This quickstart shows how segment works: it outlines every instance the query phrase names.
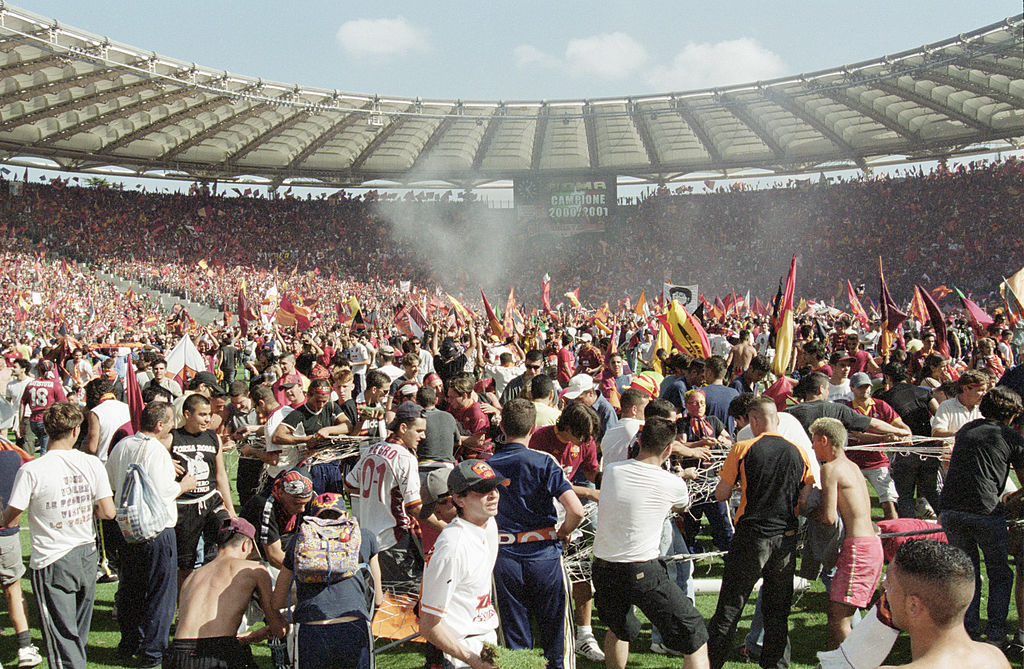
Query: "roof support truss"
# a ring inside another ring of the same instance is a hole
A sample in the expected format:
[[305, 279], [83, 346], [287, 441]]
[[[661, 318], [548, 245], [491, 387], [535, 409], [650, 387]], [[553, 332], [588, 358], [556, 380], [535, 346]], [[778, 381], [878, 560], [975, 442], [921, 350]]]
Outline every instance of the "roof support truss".
[[[286, 172], [295, 171], [306, 160], [329, 142], [356, 123], [365, 120], [365, 115], [354, 112], [347, 112], [330, 128], [316, 137], [298, 152], [291, 160], [285, 169]], [[368, 101], [360, 109], [367, 109], [370, 105]]]
[[[359, 155], [355, 158], [350, 167], [353, 172], [359, 169], [373, 153], [376, 149], [394, 134], [403, 122], [404, 116], [391, 116], [391, 121], [388, 126], [382, 129]], [[413, 109], [416, 105], [408, 105], [403, 111], [403, 113], [408, 112]]]
[[899, 97], [930, 109], [977, 130], [988, 133], [993, 129], [979, 120], [941, 103], [928, 96], [922, 95], [916, 92], [896, 83], [879, 80], [874, 81], [871, 85], [891, 95]]
[[790, 113], [799, 118], [833, 143], [844, 157], [855, 159], [859, 156], [857, 150], [845, 140], [830, 126], [794, 98], [776, 89], [768, 88], [763, 90], [771, 100]]
[[780, 163], [786, 161], [786, 154], [785, 150], [774, 137], [769, 130], [762, 125], [750, 112], [745, 104], [733, 98], [722, 95], [720, 99], [722, 105], [735, 117], [752, 131], [771, 151]]
[[676, 110], [683, 119], [700, 142], [708, 155], [715, 163], [719, 163], [722, 159], [721, 155], [710, 136], [705, 126], [691, 108], [681, 100], [677, 100], [675, 103]]
[[847, 107], [868, 118], [916, 144], [920, 141], [920, 136], [915, 132], [901, 125], [895, 120], [890, 118], [883, 112], [876, 110], [871, 106], [862, 102], [847, 89], [840, 90], [825, 86], [813, 89], [815, 93], [828, 97], [834, 101]]
[[224, 159], [224, 163], [231, 165], [236, 165], [239, 160], [258, 148], [263, 142], [272, 137], [274, 137], [296, 125], [299, 122], [308, 118], [308, 113], [300, 110], [295, 110], [291, 115], [277, 123], [272, 125], [264, 131], [258, 132], [248, 141], [243, 145], [233, 151]]
[[656, 112], [647, 112], [640, 110], [635, 104], [630, 103], [630, 116], [638, 133], [647, 155], [652, 168], [657, 172], [660, 172], [662, 168], [659, 154], [658, 154], [656, 145], [651, 135], [649, 127], [647, 123], [647, 113], [653, 114]]

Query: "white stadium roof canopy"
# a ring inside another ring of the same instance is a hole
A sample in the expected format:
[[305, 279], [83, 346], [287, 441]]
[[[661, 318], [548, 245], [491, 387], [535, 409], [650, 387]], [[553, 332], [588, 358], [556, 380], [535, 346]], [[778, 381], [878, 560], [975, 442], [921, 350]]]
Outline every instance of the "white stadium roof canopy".
[[380, 181], [407, 184], [441, 181], [464, 188], [522, 176], [620, 175], [650, 182], [667, 182], [697, 175], [790, 174], [1021, 148], [1024, 135], [1024, 14], [926, 46], [864, 62], [768, 81], [709, 89], [622, 98], [536, 101], [427, 100], [316, 89], [217, 71], [112, 41], [0, 3], [0, 159], [16, 165], [43, 158], [68, 171], [350, 188]]

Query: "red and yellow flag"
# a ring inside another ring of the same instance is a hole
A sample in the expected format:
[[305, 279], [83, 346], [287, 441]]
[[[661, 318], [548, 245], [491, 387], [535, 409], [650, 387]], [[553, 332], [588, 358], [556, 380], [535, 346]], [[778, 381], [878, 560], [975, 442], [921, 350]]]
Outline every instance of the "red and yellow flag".
[[777, 376], [783, 376], [788, 372], [793, 352], [794, 336], [794, 309], [793, 304], [795, 288], [796, 254], [792, 258], [784, 289], [778, 307], [778, 315], [776, 335], [775, 355], [772, 362], [772, 372]]

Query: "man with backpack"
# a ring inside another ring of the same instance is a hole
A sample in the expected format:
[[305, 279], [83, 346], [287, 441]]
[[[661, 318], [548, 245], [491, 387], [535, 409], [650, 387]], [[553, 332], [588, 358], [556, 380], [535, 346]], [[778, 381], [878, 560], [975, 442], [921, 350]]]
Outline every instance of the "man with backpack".
[[[310, 501], [306, 517], [286, 549], [284, 563], [276, 582], [273, 604], [276, 609], [285, 609], [294, 601], [293, 622], [297, 624], [297, 656], [292, 658], [300, 669], [370, 669], [373, 665], [373, 645], [370, 627], [373, 611], [369, 605], [369, 594], [372, 587], [374, 608], [384, 602], [376, 536], [372, 531], [360, 527], [356, 519], [348, 515], [344, 498], [336, 493], [324, 493]], [[295, 587], [294, 598], [291, 592], [293, 583]]]
[[196, 487], [195, 477], [187, 473], [180, 482], [175, 480], [175, 469], [167, 446], [175, 420], [172, 404], [165, 402], [154, 402], [147, 405], [140, 415], [140, 432], [117, 443], [106, 463], [109, 480], [118, 500], [130, 467], [137, 464], [146, 473], [155, 491], [166, 507], [167, 520], [163, 529], [151, 539], [133, 542], [129, 536], [121, 548], [120, 577], [116, 598], [121, 639], [118, 648], [118, 655], [125, 660], [138, 656], [142, 667], [159, 667], [165, 650], [174, 613], [177, 590], [177, 551], [175, 533], [177, 518], [177, 496]]
[[[180, 599], [179, 616], [174, 638], [163, 666], [167, 669], [188, 669], [199, 666], [209, 669], [256, 669], [249, 644], [270, 635], [281, 638], [287, 631], [283, 620], [271, 601], [272, 587], [271, 576], [266, 567], [248, 558], [255, 545], [255, 528], [243, 518], [235, 518], [226, 522], [217, 535], [218, 552], [214, 560], [195, 571], [183, 582]], [[256, 594], [268, 621], [267, 627], [238, 637], [237, 633], [250, 600]]]

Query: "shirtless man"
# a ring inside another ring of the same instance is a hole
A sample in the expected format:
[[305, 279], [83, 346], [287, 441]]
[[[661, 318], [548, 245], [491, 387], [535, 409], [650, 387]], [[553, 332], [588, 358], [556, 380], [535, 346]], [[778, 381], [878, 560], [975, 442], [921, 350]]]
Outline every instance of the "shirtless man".
[[[218, 535], [218, 553], [212, 561], [192, 573], [183, 583], [179, 600], [179, 616], [174, 640], [164, 659], [164, 669], [183, 669], [199, 666], [209, 669], [252, 669], [256, 667], [248, 644], [261, 640], [267, 636], [283, 637], [287, 629], [278, 611], [271, 604], [272, 585], [269, 571], [258, 563], [246, 559], [255, 547], [255, 528], [243, 518], [234, 518], [226, 522]], [[254, 591], [269, 623], [266, 627], [251, 633], [236, 634]]]
[[834, 524], [838, 516], [842, 518], [845, 535], [830, 589], [830, 596], [827, 608], [828, 622], [828, 648], [837, 648], [851, 631], [853, 616], [858, 608], [865, 608], [869, 605], [883, 565], [883, 554], [881, 541], [875, 534], [871, 519], [871, 503], [865, 480], [857, 465], [847, 458], [844, 449], [847, 439], [847, 431], [838, 419], [823, 417], [814, 421], [809, 428], [816, 457], [823, 463], [821, 467], [822, 502], [814, 514], [818, 520], [829, 525]]
[[949, 544], [923, 540], [907, 542], [900, 547], [888, 569], [884, 585], [893, 625], [910, 634], [912, 662], [905, 667], [944, 669], [950, 667], [965, 667], [991, 669], [1009, 668], [1010, 664], [996, 646], [972, 640], [964, 627], [964, 615], [973, 597], [975, 576], [971, 560], [963, 551]]
[[726, 361], [728, 366], [728, 376], [730, 379], [746, 370], [757, 353], [756, 349], [751, 342], [751, 332], [748, 330], [741, 330], [739, 334], [740, 342], [730, 350]]

